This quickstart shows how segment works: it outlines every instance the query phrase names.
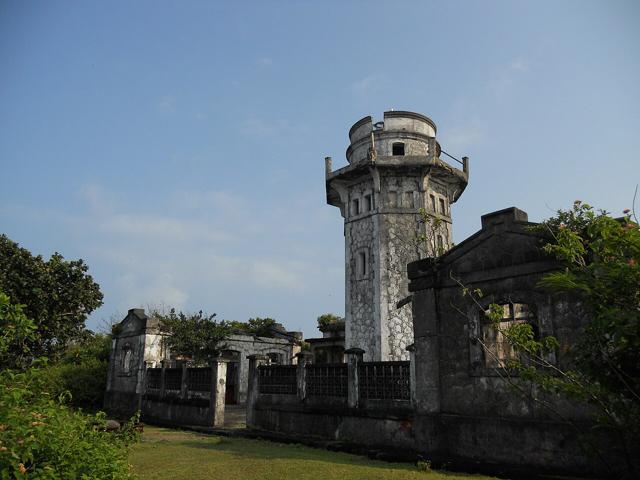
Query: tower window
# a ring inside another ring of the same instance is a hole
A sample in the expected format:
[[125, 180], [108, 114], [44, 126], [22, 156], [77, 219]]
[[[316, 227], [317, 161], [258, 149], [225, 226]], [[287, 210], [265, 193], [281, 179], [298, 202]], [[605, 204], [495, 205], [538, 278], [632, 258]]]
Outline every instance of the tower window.
[[405, 154], [405, 144], [401, 142], [396, 142], [392, 144], [392, 155], [397, 156], [404, 156]]
[[434, 195], [432, 194], [430, 194], [431, 210], [434, 212], [436, 212], [436, 199]]
[[364, 196], [364, 211], [367, 212], [373, 210], [373, 199], [371, 194], [368, 194]]
[[398, 205], [398, 196], [396, 191], [389, 191], [388, 194], [388, 205], [391, 207], [397, 207]]
[[414, 200], [414, 192], [412, 191], [408, 191], [404, 193], [404, 207], [407, 208], [413, 208], [415, 207]]
[[437, 235], [437, 246], [440, 254], [444, 248], [443, 238], [442, 235]]
[[352, 215], [356, 215], [360, 214], [360, 200], [356, 198], [352, 200], [351, 209], [351, 213]]
[[440, 210], [443, 215], [446, 215], [446, 207], [444, 199], [440, 198], [439, 200], [440, 206]]
[[357, 279], [361, 279], [365, 278], [368, 274], [368, 256], [366, 250], [362, 250], [358, 252], [356, 259], [356, 275]]

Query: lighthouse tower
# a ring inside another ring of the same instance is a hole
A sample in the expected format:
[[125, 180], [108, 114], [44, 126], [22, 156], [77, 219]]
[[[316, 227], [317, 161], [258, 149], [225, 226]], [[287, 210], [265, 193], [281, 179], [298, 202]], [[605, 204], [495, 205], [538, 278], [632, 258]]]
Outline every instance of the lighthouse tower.
[[444, 253], [452, 244], [451, 216], [450, 207], [461, 195], [468, 183], [468, 160], [463, 158], [462, 169], [455, 168], [440, 159], [441, 150], [436, 138], [436, 125], [431, 119], [420, 114], [403, 111], [384, 112], [384, 121], [374, 123], [370, 115], [354, 123], [349, 132], [350, 144], [346, 152], [348, 166], [332, 172], [331, 157], [325, 158], [327, 203], [339, 207], [344, 220], [346, 284], [345, 301], [345, 346], [363, 348], [366, 361], [408, 360], [407, 346], [413, 343], [413, 329], [410, 305], [401, 304], [408, 294], [406, 264], [417, 259]]

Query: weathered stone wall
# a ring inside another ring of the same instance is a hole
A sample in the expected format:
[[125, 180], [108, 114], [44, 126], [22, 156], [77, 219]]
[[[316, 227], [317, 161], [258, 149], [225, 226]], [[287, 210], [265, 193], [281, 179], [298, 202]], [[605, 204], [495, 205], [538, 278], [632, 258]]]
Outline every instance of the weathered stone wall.
[[279, 355], [282, 364], [289, 365], [297, 352], [301, 348], [288, 340], [268, 337], [256, 337], [245, 335], [231, 335], [225, 342], [225, 349], [239, 353], [238, 378], [238, 387], [237, 402], [241, 404], [246, 403], [248, 376], [248, 370], [249, 366], [247, 357], [250, 355], [266, 355], [275, 353]]
[[[376, 281], [375, 277], [378, 252], [375, 247], [377, 243], [377, 219], [371, 213], [345, 221], [346, 304], [345, 339], [347, 349], [356, 346], [365, 350], [367, 356], [372, 355], [380, 351], [380, 323], [375, 309], [377, 293], [375, 287]], [[364, 254], [365, 265], [359, 265], [363, 258]], [[358, 193], [353, 192], [352, 196], [362, 194]]]
[[[572, 404], [561, 397], [541, 392], [538, 387], [510, 378], [505, 370], [494, 363], [495, 355], [483, 341], [483, 332], [493, 327], [485, 320], [483, 312], [491, 303], [528, 306], [526, 320], [540, 336], [554, 335], [562, 346], [547, 358], [561, 368], [567, 366], [566, 348], [575, 343], [576, 335], [584, 326], [588, 316], [577, 299], [539, 289], [537, 285], [543, 275], [558, 268], [558, 264], [544, 255], [540, 247], [544, 239], [530, 230], [525, 212], [512, 208], [483, 216], [481, 230], [450, 251], [437, 262], [425, 259], [409, 265], [414, 330], [415, 406], [415, 433], [418, 444], [431, 444], [438, 455], [513, 468], [534, 468], [541, 472], [548, 471], [601, 475], [609, 473], [597, 456], [584, 449], [591, 444], [600, 445], [613, 467], [620, 461], [620, 450], [610, 433], [593, 427], [593, 418], [584, 406]], [[476, 303], [463, 293], [463, 285], [474, 292], [478, 288], [483, 294]]]
[[105, 395], [105, 410], [122, 415], [131, 415], [139, 409], [144, 386], [144, 371], [147, 366], [157, 367], [166, 354], [156, 319], [147, 317], [142, 309], [131, 309], [119, 325], [119, 331], [114, 335], [108, 370], [107, 383]]

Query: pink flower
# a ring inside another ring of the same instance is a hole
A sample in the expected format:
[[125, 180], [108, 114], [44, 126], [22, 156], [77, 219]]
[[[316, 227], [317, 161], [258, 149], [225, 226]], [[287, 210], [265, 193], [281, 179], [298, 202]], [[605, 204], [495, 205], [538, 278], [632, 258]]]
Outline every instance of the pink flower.
[[631, 213], [630, 212], [631, 210], [627, 208], [628, 209], [624, 209], [623, 212], [625, 214]]

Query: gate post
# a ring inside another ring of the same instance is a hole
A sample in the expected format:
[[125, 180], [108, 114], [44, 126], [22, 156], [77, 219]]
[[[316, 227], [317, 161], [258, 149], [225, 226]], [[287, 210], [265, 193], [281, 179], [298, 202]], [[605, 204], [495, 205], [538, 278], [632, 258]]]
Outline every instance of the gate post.
[[297, 395], [298, 399], [302, 402], [306, 399], [306, 366], [309, 361], [312, 357], [312, 355], [310, 352], [303, 351], [296, 353], [295, 357], [297, 358], [296, 383], [297, 383]]
[[406, 349], [410, 354], [409, 383], [410, 381], [410, 395], [411, 403], [414, 408], [416, 407], [416, 381], [415, 348], [415, 344], [412, 344], [406, 347]]
[[258, 367], [264, 364], [268, 361], [268, 357], [264, 355], [254, 355], [256, 354], [247, 356], [249, 361], [248, 378], [248, 384], [246, 408], [247, 408], [246, 419], [247, 427], [253, 428], [256, 426], [255, 419], [255, 408], [259, 395], [259, 386]]
[[361, 363], [363, 363], [363, 358], [364, 350], [356, 347], [345, 350], [347, 357], [347, 377], [348, 397], [347, 399], [349, 408], [357, 408], [359, 404], [359, 387], [358, 368]]
[[213, 427], [222, 428], [224, 425], [225, 399], [226, 389], [226, 378], [227, 360], [222, 358], [213, 359], [211, 366], [211, 381], [210, 404], [210, 409], [211, 423]]
[[188, 380], [187, 376], [188, 374], [186, 361], [182, 363], [181, 382], [181, 388], [180, 395], [181, 399], [187, 399], [188, 395]]
[[161, 372], [160, 393], [160, 398], [164, 398], [165, 396], [165, 376], [166, 364], [166, 360], [162, 360], [161, 363]]

